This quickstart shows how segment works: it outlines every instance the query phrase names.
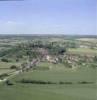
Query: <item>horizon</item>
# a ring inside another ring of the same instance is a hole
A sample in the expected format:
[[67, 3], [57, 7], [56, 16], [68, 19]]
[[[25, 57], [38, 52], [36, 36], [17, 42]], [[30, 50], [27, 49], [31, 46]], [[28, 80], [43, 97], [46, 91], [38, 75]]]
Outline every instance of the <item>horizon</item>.
[[97, 14], [96, 8], [96, 4], [97, 4], [96, 0], [45, 0], [27, 0], [21, 1], [17, 0], [15, 1], [0, 1], [0, 35], [4, 34], [5, 35], [10, 35], [8, 34], [15, 35], [25, 35], [29, 34], [34, 35], [34, 34], [39, 35], [43, 34], [44, 35], [66, 35], [97, 35], [96, 30], [96, 19], [97, 17], [96, 12]]
[[0, 34], [0, 36], [76, 36], [74, 37], [79, 36], [97, 36], [97, 34]]

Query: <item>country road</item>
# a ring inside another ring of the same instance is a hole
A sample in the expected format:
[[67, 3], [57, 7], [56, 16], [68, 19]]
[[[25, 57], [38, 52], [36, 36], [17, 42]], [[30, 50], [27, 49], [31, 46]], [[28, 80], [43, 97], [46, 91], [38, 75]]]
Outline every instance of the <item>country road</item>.
[[17, 71], [16, 71], [12, 73], [11, 74], [11, 75], [7, 77], [2, 80], [0, 78], [0, 82], [4, 82], [13, 77], [21, 72], [21, 70]]
[[[19, 71], [15, 71], [9, 74], [10, 75], [2, 80], [0, 78], [0, 82], [4, 82], [18, 74], [22, 72], [22, 70], [17, 70]], [[37, 60], [33, 61], [31, 65], [34, 65], [39, 63], [40, 61], [36, 59]], [[27, 67], [26, 68], [27, 70]]]

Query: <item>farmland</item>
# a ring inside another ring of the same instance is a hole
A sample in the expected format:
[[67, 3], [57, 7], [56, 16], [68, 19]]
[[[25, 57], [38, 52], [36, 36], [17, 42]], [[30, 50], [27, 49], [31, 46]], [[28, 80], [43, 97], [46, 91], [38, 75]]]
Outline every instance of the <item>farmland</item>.
[[81, 54], [88, 54], [93, 55], [97, 55], [97, 50], [93, 49], [95, 50], [87, 48], [86, 48], [79, 48], [75, 49], [69, 49], [68, 51], [69, 53], [73, 53], [76, 54], [74, 53], [78, 54], [76, 53]]
[[85, 38], [64, 36], [1, 36], [0, 39], [0, 100], [96, 100], [97, 84], [97, 53], [97, 47], [96, 42], [97, 38]]
[[[36, 71], [26, 72], [21, 75], [18, 75], [12, 79], [10, 80], [15, 84], [12, 86], [6, 86], [6, 84], [2, 84], [0, 87], [1, 91], [0, 92], [0, 98], [3, 100], [13, 100], [11, 99], [18, 100], [22, 100], [20, 99], [26, 100], [28, 98], [29, 98], [28, 100], [33, 100], [31, 99], [40, 100], [48, 100], [52, 99], [61, 100], [59, 99], [64, 100], [96, 100], [96, 83], [95, 85], [96, 77], [96, 73], [94, 69], [80, 69], [76, 72], [68, 71], [59, 70], [61, 71], [56, 70], [58, 71], [50, 70], [52, 71]], [[36, 80], [46, 81], [57, 82], [63, 81], [64, 82], [72, 82], [72, 84], [45, 84], [47, 85], [40, 84], [24, 83], [18, 82], [23, 79]], [[82, 82], [80, 81], [95, 82], [92, 84], [78, 84], [78, 82]]]

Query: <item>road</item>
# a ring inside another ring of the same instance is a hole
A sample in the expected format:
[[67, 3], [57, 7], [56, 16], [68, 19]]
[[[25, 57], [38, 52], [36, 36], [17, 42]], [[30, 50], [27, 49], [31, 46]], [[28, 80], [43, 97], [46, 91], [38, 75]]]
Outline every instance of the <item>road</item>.
[[[15, 71], [9, 74], [10, 75], [2, 80], [0, 78], [0, 82], [4, 82], [18, 74], [22, 72], [22, 70], [17, 70], [19, 71]], [[31, 64], [34, 65], [40, 63], [38, 62], [40, 61], [36, 60]], [[26, 66], [26, 68], [27, 68], [27, 67]]]
[[13, 77], [21, 72], [21, 70], [17, 71], [16, 71], [12, 73], [11, 74], [11, 75], [7, 77], [2, 80], [0, 80], [0, 82], [4, 82]]

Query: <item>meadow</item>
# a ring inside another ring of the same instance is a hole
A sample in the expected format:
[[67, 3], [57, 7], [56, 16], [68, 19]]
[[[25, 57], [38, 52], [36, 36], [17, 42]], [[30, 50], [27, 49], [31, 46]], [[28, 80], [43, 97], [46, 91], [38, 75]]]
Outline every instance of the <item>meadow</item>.
[[[56, 66], [52, 66], [57, 70], [54, 70], [54, 68], [50, 70], [46, 70], [44, 71], [40, 70], [36, 70], [22, 73], [18, 75], [11, 79], [11, 82], [15, 85], [9, 86], [8, 86], [4, 83], [0, 85], [0, 99], [3, 100], [37, 100], [96, 100], [96, 88], [97, 90], [96, 84], [97, 76], [96, 78], [96, 73], [97, 69], [89, 68], [81, 68], [76, 71], [68, 70], [70, 69], [66, 70], [66, 69], [62, 67], [62, 70], [56, 69]], [[41, 80], [42, 81], [59, 82], [70, 82], [73, 84], [37, 84], [27, 83], [23, 83], [19, 82], [23, 79], [32, 80], [37, 80], [37, 81]], [[79, 82], [92, 82], [94, 83], [84, 84], [79, 84]], [[44, 64], [44, 66], [46, 65], [46, 68], [49, 64], [48, 65]], [[42, 64], [43, 66], [43, 63]]]
[[75, 54], [86, 54], [93, 55], [97, 55], [97, 50], [88, 48], [70, 48], [69, 50], [68, 48], [68, 53]]

